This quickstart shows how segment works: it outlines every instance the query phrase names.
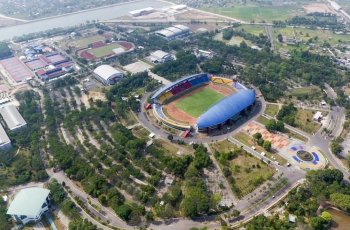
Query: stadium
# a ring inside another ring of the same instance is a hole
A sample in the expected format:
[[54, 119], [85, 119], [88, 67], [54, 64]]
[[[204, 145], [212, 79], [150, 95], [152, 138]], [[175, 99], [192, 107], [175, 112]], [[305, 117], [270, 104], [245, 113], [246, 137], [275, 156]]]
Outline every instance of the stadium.
[[213, 130], [220, 130], [226, 125], [231, 125], [241, 117], [248, 113], [252, 109], [256, 99], [255, 91], [247, 88], [241, 84], [233, 80], [225, 78], [210, 76], [206, 73], [202, 73], [185, 77], [169, 84], [156, 91], [151, 98], [153, 113], [157, 120], [166, 126], [172, 128], [179, 130], [188, 131], [210, 132]]

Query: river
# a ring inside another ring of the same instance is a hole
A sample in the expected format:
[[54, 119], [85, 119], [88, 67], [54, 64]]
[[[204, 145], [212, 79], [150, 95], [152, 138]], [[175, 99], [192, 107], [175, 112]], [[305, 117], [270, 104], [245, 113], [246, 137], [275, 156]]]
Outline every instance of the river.
[[119, 17], [128, 14], [129, 11], [140, 9], [148, 7], [158, 8], [165, 7], [171, 4], [166, 2], [155, 0], [143, 0], [139, 1], [110, 6], [111, 7], [105, 7], [66, 15], [49, 18], [26, 23], [14, 26], [6, 27], [0, 29], [0, 41], [5, 40], [11, 39], [16, 36], [20, 36], [26, 34], [38, 32], [60, 27], [66, 27], [79, 25], [86, 22], [88, 20], [105, 20]]

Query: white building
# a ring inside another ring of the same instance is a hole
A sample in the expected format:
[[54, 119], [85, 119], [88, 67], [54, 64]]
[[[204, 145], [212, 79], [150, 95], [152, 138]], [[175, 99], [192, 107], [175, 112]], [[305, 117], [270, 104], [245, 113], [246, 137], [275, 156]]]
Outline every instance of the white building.
[[172, 55], [168, 53], [161, 50], [157, 50], [157, 51], [151, 53], [150, 58], [150, 60], [154, 63], [163, 63], [169, 61], [173, 59]]
[[318, 111], [314, 114], [313, 119], [316, 121], [321, 121], [323, 116], [322, 117], [322, 113], [319, 111]]
[[163, 29], [155, 32], [155, 34], [168, 40], [173, 40], [173, 39], [185, 37], [189, 35], [190, 33], [191, 32], [189, 27], [182, 25], [174, 25], [174, 26]]
[[20, 223], [25, 224], [32, 222], [36, 222], [40, 220], [42, 216], [49, 208], [48, 206], [50, 201], [49, 196], [50, 191], [47, 189], [35, 187], [33, 188], [29, 188], [23, 189], [16, 195], [14, 199], [11, 203], [8, 209], [7, 214], [12, 216], [13, 219]]
[[14, 105], [10, 105], [0, 108], [0, 113], [2, 116], [8, 128], [12, 131], [25, 127], [27, 124], [17, 109]]
[[155, 9], [151, 7], [149, 7], [141, 9], [137, 10], [131, 11], [128, 13], [132, 15], [130, 16], [136, 17], [149, 14], [155, 11]]
[[11, 148], [11, 142], [2, 125], [0, 123], [0, 150], [6, 150], [10, 148]]
[[111, 66], [107, 65], [102, 65], [98, 67], [93, 72], [96, 79], [106, 85], [112, 85], [116, 83], [121, 79], [123, 78], [123, 73], [120, 71], [116, 69]]

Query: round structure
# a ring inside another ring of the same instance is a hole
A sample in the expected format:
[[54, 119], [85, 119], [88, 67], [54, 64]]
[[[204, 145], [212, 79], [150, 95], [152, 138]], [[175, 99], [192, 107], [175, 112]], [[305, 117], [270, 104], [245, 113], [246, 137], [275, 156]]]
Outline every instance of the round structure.
[[298, 151], [297, 152], [297, 156], [304, 161], [313, 161], [314, 157], [311, 155], [312, 154], [304, 150], [300, 150]]
[[209, 132], [209, 129], [221, 129], [224, 124], [231, 125], [233, 121], [237, 120], [243, 112], [250, 110], [255, 102], [255, 91], [247, 88], [231, 79], [210, 76], [205, 73], [185, 77], [167, 85], [155, 92], [151, 98], [153, 102], [153, 111], [156, 118], [163, 124], [169, 127], [181, 130], [194, 130]]
[[123, 77], [123, 73], [120, 71], [116, 69], [111, 66], [107, 65], [101, 65], [96, 68], [93, 73], [97, 80], [98, 80], [104, 84], [108, 85], [112, 85], [114, 84]]

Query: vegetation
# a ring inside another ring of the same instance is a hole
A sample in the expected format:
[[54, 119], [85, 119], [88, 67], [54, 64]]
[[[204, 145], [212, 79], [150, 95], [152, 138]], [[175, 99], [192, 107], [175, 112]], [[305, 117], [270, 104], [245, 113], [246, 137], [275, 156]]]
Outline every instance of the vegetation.
[[260, 215], [255, 217], [247, 224], [246, 229], [249, 230], [271, 229], [284, 229], [286, 230], [291, 229], [295, 229], [295, 225], [289, 222], [288, 219], [282, 219], [281, 221], [277, 215], [270, 217], [265, 217], [264, 215]]
[[272, 117], [276, 116], [279, 111], [279, 106], [275, 104], [267, 104], [266, 107], [265, 113], [268, 115], [272, 116]]
[[177, 79], [185, 75], [193, 74], [197, 72], [197, 64], [198, 62], [196, 56], [188, 52], [183, 51], [179, 51], [176, 55], [176, 60], [173, 60], [162, 64], [156, 65], [151, 71], [166, 78], [172, 81]]
[[271, 132], [277, 131], [281, 132], [285, 132], [286, 130], [284, 126], [284, 123], [281, 121], [277, 121], [273, 119], [268, 121], [267, 121], [265, 126], [268, 131]]
[[333, 154], [338, 155], [343, 151], [343, 149], [342, 145], [341, 145], [344, 140], [340, 137], [337, 138], [331, 142], [330, 147], [331, 150]]
[[176, 102], [175, 106], [181, 110], [185, 112], [194, 117], [198, 117], [204, 113], [206, 111], [213, 105], [219, 101], [225, 96], [211, 89], [207, 88], [204, 88], [200, 90]]
[[14, 146], [9, 152], [0, 154], [0, 162], [2, 163], [2, 167], [0, 170], [0, 187], [4, 188], [33, 181], [45, 181], [48, 177], [45, 170], [40, 154], [41, 149], [40, 140], [42, 134], [41, 130], [42, 120], [43, 118], [39, 106], [39, 96], [32, 91], [27, 91], [16, 94], [16, 98], [20, 101], [20, 105], [19, 109], [24, 118], [27, 122], [27, 127], [15, 132], [8, 132]]
[[215, 152], [215, 158], [217, 159], [224, 174], [231, 186], [232, 191], [239, 197], [242, 197], [247, 194], [253, 191], [255, 188], [271, 178], [273, 175], [273, 169], [272, 169], [264, 163], [257, 159], [252, 156], [243, 150], [236, 147], [230, 151], [226, 152]]
[[6, 58], [10, 57], [12, 55], [12, 51], [11, 50], [8, 46], [7, 43], [3, 42], [0, 42], [0, 60]]
[[327, 201], [331, 201], [333, 205], [348, 211], [346, 204], [348, 204], [350, 189], [346, 184], [342, 183], [343, 175], [338, 169], [326, 169], [324, 170], [307, 172], [306, 180], [307, 179], [306, 183], [297, 189], [292, 190], [288, 198], [287, 211], [296, 215], [297, 215], [299, 220], [309, 219], [310, 226], [315, 229], [327, 229], [326, 227], [330, 221], [328, 214], [323, 214], [317, 217], [316, 213], [320, 204]]
[[1, 199], [0, 200], [0, 221], [1, 225], [0, 226], [0, 230], [6, 230], [11, 229], [12, 225], [8, 220], [10, 217], [6, 214], [7, 210], [7, 206], [5, 202]]

